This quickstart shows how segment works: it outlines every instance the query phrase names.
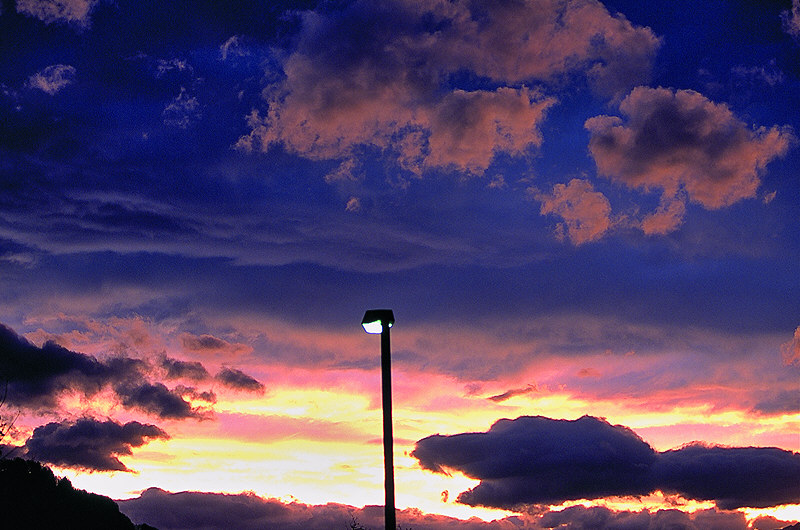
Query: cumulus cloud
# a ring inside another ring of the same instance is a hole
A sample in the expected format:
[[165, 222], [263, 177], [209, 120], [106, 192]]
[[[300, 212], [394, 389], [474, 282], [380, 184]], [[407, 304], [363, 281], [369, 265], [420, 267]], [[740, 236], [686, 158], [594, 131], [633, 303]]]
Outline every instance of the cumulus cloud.
[[629, 187], [647, 191], [660, 189], [664, 197], [661, 208], [642, 228], [657, 232], [674, 228], [682, 208], [675, 198], [684, 190], [689, 200], [709, 209], [718, 209], [756, 195], [762, 171], [771, 160], [786, 153], [793, 137], [788, 127], [750, 128], [732, 113], [726, 105], [712, 102], [699, 93], [689, 90], [637, 87], [620, 103], [619, 109], [625, 118], [603, 115], [588, 119], [584, 125], [590, 134], [590, 151], [600, 174]]
[[40, 90], [50, 95], [54, 95], [64, 88], [75, 82], [76, 70], [73, 66], [60, 64], [56, 64], [48, 66], [30, 77], [28, 81], [29, 86]]
[[[636, 27], [620, 15], [613, 16], [596, 0], [534, 0], [489, 3], [394, 0], [383, 2], [356, 1], [338, 8], [302, 13], [302, 30], [293, 49], [282, 60], [283, 79], [265, 88], [266, 112], [254, 112], [249, 118], [251, 133], [241, 138], [237, 145], [244, 150], [267, 150], [276, 145], [310, 159], [347, 159], [362, 146], [377, 148], [393, 158], [401, 167], [418, 174], [430, 168], [450, 168], [474, 174], [482, 174], [497, 153], [519, 154], [542, 143], [538, 128], [554, 100], [529, 87], [534, 83], [557, 84], [563, 76], [584, 75], [603, 93], [616, 93], [645, 79], [660, 40], [647, 28]], [[485, 88], [465, 92], [454, 79], [465, 72], [488, 80]]]
[[216, 375], [216, 379], [227, 386], [235, 389], [263, 393], [265, 389], [264, 385], [252, 377], [239, 370], [225, 367]]
[[47, 24], [54, 23], [73, 23], [81, 27], [85, 27], [89, 25], [91, 11], [100, 0], [17, 0], [16, 7], [18, 12], [38, 18]]
[[596, 240], [602, 237], [611, 226], [611, 207], [607, 198], [600, 192], [594, 191], [593, 185], [589, 181], [580, 179], [572, 179], [568, 184], [556, 184], [551, 193], [542, 193], [534, 190], [534, 198], [542, 203], [540, 210], [541, 215], [552, 214], [561, 217], [564, 221], [558, 225], [556, 235], [561, 239], [568, 238], [573, 244], [578, 245]]
[[559, 504], [567, 500], [592, 499], [610, 496], [645, 495], [658, 490], [690, 499], [715, 501], [719, 508], [767, 507], [796, 502], [800, 497], [800, 454], [776, 448], [762, 447], [715, 447], [696, 443], [661, 453], [656, 452], [630, 429], [588, 416], [574, 420], [557, 420], [541, 417], [521, 417], [514, 420], [499, 420], [486, 433], [467, 433], [448, 436], [436, 435], [420, 440], [412, 453], [423, 468], [440, 473], [454, 470], [481, 481], [476, 487], [460, 494], [457, 501], [467, 504], [512, 509], [528, 504]]
[[134, 421], [123, 424], [110, 420], [101, 421], [90, 418], [82, 418], [74, 422], [52, 422], [36, 428], [30, 438], [26, 441], [25, 448], [28, 458], [62, 467], [78, 468], [93, 471], [131, 471], [118, 459], [119, 455], [132, 455], [132, 448], [141, 446], [152, 440], [169, 438], [167, 433], [154, 425], [144, 424]]

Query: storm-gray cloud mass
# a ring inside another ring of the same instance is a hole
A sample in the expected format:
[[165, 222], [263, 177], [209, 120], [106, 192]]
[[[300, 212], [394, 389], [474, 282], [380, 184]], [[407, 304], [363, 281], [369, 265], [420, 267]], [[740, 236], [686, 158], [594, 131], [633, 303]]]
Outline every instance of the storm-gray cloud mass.
[[762, 508], [800, 502], [800, 454], [778, 448], [762, 447], [722, 447], [693, 443], [677, 449], [659, 453], [632, 431], [624, 426], [612, 425], [603, 419], [587, 416], [574, 420], [559, 420], [536, 416], [525, 416], [512, 420], [499, 420], [487, 432], [431, 436], [418, 441], [412, 454], [424, 469], [441, 473], [453, 470], [482, 481], [479, 485], [459, 495], [458, 501], [470, 505], [512, 509], [528, 504], [558, 504], [568, 500], [593, 499], [611, 496], [645, 495], [658, 490], [690, 499], [715, 501], [718, 507], [725, 509], [748, 507]]

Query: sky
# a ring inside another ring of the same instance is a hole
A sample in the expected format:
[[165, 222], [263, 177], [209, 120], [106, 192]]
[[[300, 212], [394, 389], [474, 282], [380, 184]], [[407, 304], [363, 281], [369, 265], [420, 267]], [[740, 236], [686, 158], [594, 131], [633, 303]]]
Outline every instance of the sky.
[[391, 308], [395, 475], [399, 525], [417, 528], [743, 528], [778, 529], [800, 518], [800, 1], [476, 0], [245, 1], [3, 0], [0, 14], [0, 374], [5, 380], [3, 453], [44, 461], [78, 488], [111, 496], [134, 521], [162, 528], [344, 528], [354, 519], [371, 528], [382, 527], [383, 480], [379, 339], [359, 326], [365, 309]]

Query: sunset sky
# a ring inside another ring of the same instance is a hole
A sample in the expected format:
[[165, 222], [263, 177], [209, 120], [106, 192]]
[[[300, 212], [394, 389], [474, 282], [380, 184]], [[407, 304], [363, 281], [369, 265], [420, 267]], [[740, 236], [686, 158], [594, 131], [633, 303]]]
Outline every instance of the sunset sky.
[[3, 0], [0, 10], [0, 381], [8, 390], [0, 415], [14, 426], [1, 441], [4, 453], [40, 460], [81, 488], [117, 499], [134, 522], [167, 528], [346, 528], [352, 517], [375, 529], [383, 524], [383, 476], [380, 395], [380, 340], [359, 326], [365, 309], [392, 308], [397, 321], [392, 330], [396, 494], [399, 524], [419, 528], [567, 528], [677, 524], [773, 530], [800, 519], [800, 0], [606, 0], [397, 0], [323, 1]]

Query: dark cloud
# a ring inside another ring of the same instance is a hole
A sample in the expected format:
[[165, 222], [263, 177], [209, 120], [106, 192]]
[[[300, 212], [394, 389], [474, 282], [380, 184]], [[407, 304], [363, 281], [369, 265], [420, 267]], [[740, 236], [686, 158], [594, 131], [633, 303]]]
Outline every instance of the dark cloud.
[[575, 420], [556, 420], [537, 416], [498, 421], [486, 433], [467, 433], [448, 436], [436, 435], [420, 440], [412, 454], [424, 468], [440, 473], [455, 470], [482, 481], [478, 486], [460, 494], [458, 501], [468, 504], [510, 509], [526, 504], [557, 504], [567, 500], [590, 499], [612, 496], [643, 495], [658, 490], [696, 500], [714, 500], [720, 508], [765, 507], [798, 502], [800, 498], [800, 454], [780, 449], [759, 447], [731, 448], [692, 444], [679, 449], [658, 453], [628, 428], [588, 416]]
[[108, 365], [100, 362], [94, 357], [70, 351], [52, 342], [47, 342], [40, 348], [32, 344], [9, 328], [0, 324], [0, 350], [3, 354], [0, 358], [0, 377], [8, 382], [8, 399], [11, 404], [31, 406], [54, 406], [56, 397], [64, 390], [76, 390], [90, 396], [99, 391], [105, 383], [117, 377], [125, 377], [135, 374], [135, 365], [118, 361]]
[[516, 396], [523, 395], [534, 392], [536, 392], [539, 390], [535, 384], [529, 384], [526, 386], [521, 388], [511, 389], [507, 391], [497, 395], [491, 396], [486, 399], [496, 402], [502, 402]]
[[165, 356], [161, 363], [162, 368], [166, 370], [168, 379], [177, 379], [181, 378], [190, 379], [197, 381], [202, 381], [208, 379], [210, 375], [202, 363], [194, 361], [182, 361], [170, 358]]
[[151, 414], [156, 415], [164, 419], [184, 419], [189, 418], [202, 419], [208, 415], [191, 406], [177, 390], [171, 390], [161, 383], [141, 382], [143, 383], [130, 385], [123, 383], [115, 385], [114, 389], [120, 397], [124, 406], [131, 408], [137, 408]]
[[795, 414], [800, 412], [800, 392], [796, 389], [775, 392], [754, 405], [753, 411], [766, 415]]
[[659, 453], [657, 462], [652, 471], [656, 487], [666, 492], [677, 493], [686, 498], [701, 500], [713, 500], [721, 509], [734, 509], [744, 507], [765, 508], [783, 504], [794, 504], [800, 502], [800, 454], [773, 447], [730, 447], [710, 446], [694, 443], [678, 449]]
[[[64, 391], [76, 391], [89, 398], [110, 385], [125, 407], [139, 409], [166, 419], [203, 418], [206, 414], [195, 409], [183, 397], [178, 389], [171, 390], [161, 383], [148, 381], [147, 375], [152, 369], [148, 363], [139, 359], [120, 357], [111, 357], [101, 362], [92, 356], [70, 351], [52, 342], [48, 342], [40, 348], [32, 344], [0, 323], [0, 377], [8, 381], [8, 400], [10, 404], [34, 408], [56, 408], [58, 398]], [[164, 366], [169, 376], [208, 379], [208, 373], [200, 363], [176, 361], [165, 357]], [[213, 394], [196, 393], [209, 401], [213, 401]], [[242, 378], [239, 382], [247, 388], [248, 381]], [[235, 382], [235, 372], [231, 378]]]
[[265, 389], [264, 385], [252, 377], [239, 370], [225, 367], [214, 377], [225, 385], [235, 389], [244, 390], [254, 392], [264, 392]]
[[[366, 506], [362, 508], [339, 504], [309, 505], [297, 502], [285, 503], [276, 499], [265, 499], [252, 494], [229, 494], [190, 492], [172, 493], [156, 488], [150, 488], [135, 498], [117, 501], [121, 509], [134, 523], [148, 523], [162, 530], [205, 530], [235, 528], [243, 530], [328, 530], [332, 528], [348, 528], [353, 520], [367, 528], [383, 528], [383, 509], [379, 506]], [[510, 528], [580, 530], [590, 528], [596, 530], [670, 530], [678, 528], [685, 530], [705, 530], [709, 528], [723, 528], [727, 530], [745, 530], [749, 528], [743, 513], [708, 509], [690, 513], [675, 509], [651, 511], [614, 511], [604, 507], [573, 506], [562, 510], [524, 513], [490, 521], [475, 519], [463, 520], [441, 515], [425, 514], [415, 509], [398, 510], [398, 524], [404, 528], [419, 528], [429, 530], [506, 530]], [[773, 518], [754, 528], [775, 530], [789, 524]]]
[[236, 343], [232, 343], [220, 338], [207, 334], [195, 335], [188, 333], [183, 333], [180, 338], [183, 348], [188, 351], [204, 354], [226, 354], [233, 355], [250, 352], [253, 349], [244, 344]]
[[563, 510], [546, 512], [542, 517], [540, 523], [543, 528], [557, 528], [561, 530], [581, 530], [589, 528], [596, 530], [636, 530], [640, 529], [663, 530], [679, 528], [685, 530], [701, 530], [709, 528], [723, 528], [727, 530], [744, 530], [749, 528], [743, 512], [722, 512], [715, 510], [705, 510], [689, 513], [674, 509], [665, 510], [632, 512], [626, 511], [616, 512], [604, 507], [593, 507], [573, 506]]
[[132, 454], [132, 448], [141, 446], [152, 440], [169, 438], [167, 433], [154, 425], [144, 424], [134, 421], [123, 425], [112, 420], [100, 421], [90, 418], [83, 418], [73, 422], [52, 422], [34, 429], [32, 436], [25, 442], [26, 457], [61, 467], [78, 468], [93, 471], [131, 471], [117, 457]]

